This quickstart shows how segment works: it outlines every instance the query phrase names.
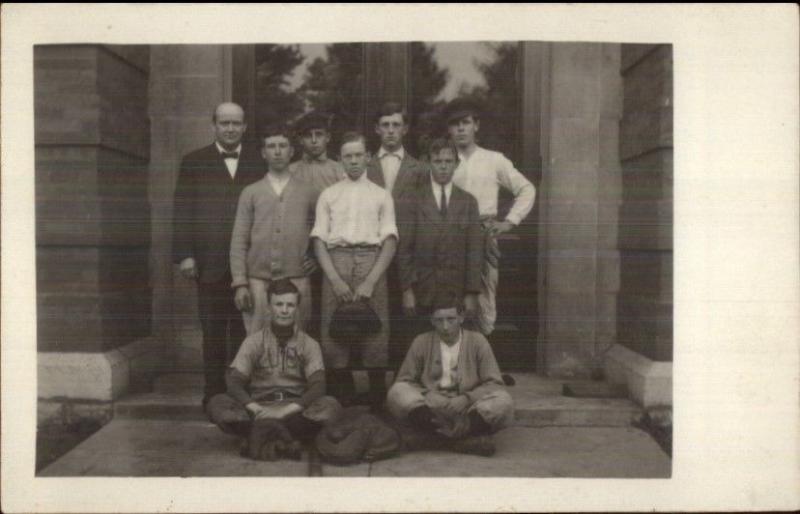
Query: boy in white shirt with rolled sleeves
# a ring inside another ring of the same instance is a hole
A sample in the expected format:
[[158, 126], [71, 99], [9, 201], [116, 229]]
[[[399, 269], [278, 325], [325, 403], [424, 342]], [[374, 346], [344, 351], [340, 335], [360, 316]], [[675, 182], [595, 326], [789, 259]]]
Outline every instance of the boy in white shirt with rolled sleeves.
[[[513, 229], [529, 214], [534, 205], [536, 190], [532, 183], [514, 167], [510, 160], [500, 153], [477, 146], [476, 137], [480, 127], [480, 111], [475, 102], [465, 98], [457, 98], [446, 107], [445, 114], [449, 134], [458, 149], [460, 163], [454, 174], [453, 182], [476, 198], [486, 238], [485, 256], [482, 271], [482, 288], [478, 300], [477, 329], [487, 337], [493, 332], [496, 319], [496, 293], [499, 276], [498, 262], [500, 256], [496, 237]], [[513, 205], [504, 220], [496, 220], [500, 187], [510, 191], [514, 197]]]

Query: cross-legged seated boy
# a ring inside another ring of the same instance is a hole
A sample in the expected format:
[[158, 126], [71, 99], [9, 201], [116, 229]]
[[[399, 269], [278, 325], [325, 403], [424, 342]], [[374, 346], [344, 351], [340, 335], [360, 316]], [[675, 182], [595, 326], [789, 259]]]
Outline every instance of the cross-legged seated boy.
[[[263, 329], [248, 336], [242, 344], [226, 375], [227, 393], [214, 396], [208, 403], [208, 417], [225, 432], [253, 439], [253, 430], [269, 425], [274, 428], [260, 444], [280, 443], [285, 447], [291, 447], [294, 440], [305, 442], [311, 441], [326, 421], [335, 417], [341, 408], [336, 399], [325, 395], [325, 373], [320, 345], [296, 325], [295, 318], [298, 305], [301, 299], [297, 288], [288, 278], [271, 282], [267, 293], [271, 317], [270, 324]], [[251, 457], [258, 453], [258, 449], [251, 448]]]
[[[455, 451], [488, 456], [495, 452], [491, 434], [513, 422], [513, 400], [505, 389], [498, 365], [488, 341], [479, 333], [463, 329], [463, 306], [458, 295], [444, 293], [436, 299], [431, 319], [434, 329], [415, 338], [387, 396], [387, 406], [392, 415], [400, 421], [405, 421], [420, 432], [432, 435], [426, 447], [445, 448]], [[407, 444], [408, 449], [416, 449], [413, 444]]]

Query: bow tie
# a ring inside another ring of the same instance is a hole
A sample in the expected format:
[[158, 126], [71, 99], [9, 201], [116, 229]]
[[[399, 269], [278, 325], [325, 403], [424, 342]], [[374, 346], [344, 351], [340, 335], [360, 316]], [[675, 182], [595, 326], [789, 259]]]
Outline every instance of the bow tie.
[[239, 152], [235, 151], [231, 152], [221, 152], [221, 156], [225, 159], [230, 159], [228, 158], [234, 159], [238, 159], [239, 157]]

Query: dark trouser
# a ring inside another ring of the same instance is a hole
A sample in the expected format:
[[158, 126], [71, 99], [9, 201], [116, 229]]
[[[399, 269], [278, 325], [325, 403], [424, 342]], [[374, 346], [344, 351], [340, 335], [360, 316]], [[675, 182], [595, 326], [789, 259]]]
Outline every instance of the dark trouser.
[[312, 294], [311, 303], [311, 312], [306, 324], [306, 333], [317, 341], [321, 340], [320, 328], [321, 312], [321, 295], [323, 276], [323, 272], [320, 268], [310, 276], [310, 281]]
[[389, 315], [389, 328], [390, 328], [388, 349], [389, 353], [389, 367], [396, 370], [403, 361], [408, 344], [408, 318], [404, 315], [402, 305], [402, 292], [400, 284], [398, 268], [396, 258], [386, 271]]
[[233, 359], [246, 335], [241, 313], [236, 309], [234, 301], [234, 293], [230, 286], [231, 282], [231, 277], [227, 274], [220, 281], [209, 283], [198, 283], [198, 301], [199, 313], [203, 334], [203, 354], [205, 381], [204, 395], [205, 399], [226, 391], [225, 376], [226, 368]]

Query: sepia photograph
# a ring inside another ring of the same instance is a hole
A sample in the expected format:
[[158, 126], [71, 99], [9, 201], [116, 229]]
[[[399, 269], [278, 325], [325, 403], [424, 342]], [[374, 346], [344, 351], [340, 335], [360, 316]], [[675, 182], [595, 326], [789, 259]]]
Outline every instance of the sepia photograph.
[[[341, 5], [315, 11], [295, 7], [240, 6], [226, 16], [243, 22], [237, 34], [214, 35], [223, 8], [200, 10], [181, 24], [186, 38], [136, 28], [151, 15], [183, 12], [159, 5], [126, 8], [129, 18], [84, 10], [89, 33], [50, 25], [53, 37], [30, 37], [22, 75], [8, 74], [11, 53], [4, 51], [3, 78], [23, 77], [30, 139], [3, 134], [3, 419], [8, 420], [9, 394], [36, 399], [16, 420], [30, 436], [18, 458], [34, 488], [55, 488], [40, 504], [47, 511], [74, 511], [73, 492], [114, 477], [135, 488], [149, 484], [152, 502], [171, 493], [140, 479], [180, 479], [181, 505], [185, 510], [319, 510], [331, 496], [357, 485], [366, 491], [360, 502], [331, 503], [339, 510], [509, 509], [541, 500], [553, 510], [609, 509], [617, 486], [638, 496], [625, 508], [691, 507], [674, 496], [689, 480], [695, 493], [703, 489], [699, 467], [757, 447], [732, 435], [755, 417], [768, 424], [799, 411], [790, 398], [764, 400], [753, 380], [766, 371], [751, 334], [775, 346], [774, 379], [795, 380], [798, 370], [789, 335], [797, 332], [796, 261], [797, 228], [784, 222], [797, 217], [797, 163], [780, 165], [744, 183], [738, 162], [747, 145], [727, 137], [729, 163], [706, 154], [723, 138], [702, 109], [717, 107], [712, 92], [739, 106], [735, 91], [720, 90], [692, 51], [710, 46], [687, 38], [680, 21], [709, 28], [709, 43], [732, 27], [750, 28], [744, 16], [715, 18], [714, 10], [676, 11], [662, 30], [647, 7], [590, 11], [566, 5], [494, 7], [498, 20], [481, 19], [491, 6], [472, 6], [447, 30], [426, 30], [408, 8], [384, 5], [359, 14], [359, 30], [340, 32], [356, 7]], [[769, 108], [797, 103], [797, 57], [766, 59], [761, 76], [778, 80]], [[239, 492], [253, 486], [281, 489], [268, 503], [201, 503], [227, 482]], [[9, 237], [31, 242], [25, 258], [14, 258], [29, 287], [9, 289]], [[29, 200], [26, 216], [9, 218], [9, 172], [30, 185], [15, 198]], [[553, 492], [534, 500], [535, 484], [593, 492], [574, 504]], [[29, 305], [29, 335], [22, 345], [8, 318], [21, 306]], [[23, 383], [9, 378], [10, 354], [24, 349], [30, 361]], [[751, 128], [786, 132], [778, 114]], [[482, 487], [496, 483], [495, 496], [464, 506]], [[594, 29], [541, 29], [584, 18]], [[17, 173], [5, 161], [9, 152], [29, 155]], [[448, 6], [431, 6], [431, 20], [445, 24]], [[709, 50], [723, 69], [736, 52]], [[761, 418], [735, 402], [766, 404]], [[797, 442], [781, 436], [780, 441], [796, 462]], [[433, 491], [449, 483], [444, 499], [414, 490]], [[397, 13], [398, 32], [380, 30]], [[791, 191], [795, 192], [756, 199], [757, 191]], [[751, 94], [757, 89], [747, 82], [728, 82]], [[314, 17], [318, 32], [297, 30]], [[88, 513], [106, 500], [84, 499]], [[761, 246], [764, 254], [728, 257]], [[4, 462], [10, 433], [3, 423]], [[775, 460], [771, 446], [757, 462]], [[760, 267], [757, 280], [739, 273]]]
[[385, 43], [206, 45], [38, 45], [34, 48], [38, 382], [37, 471], [42, 476], [485, 476], [664, 478], [670, 476], [672, 381], [672, 45], [517, 41], [405, 42]]

